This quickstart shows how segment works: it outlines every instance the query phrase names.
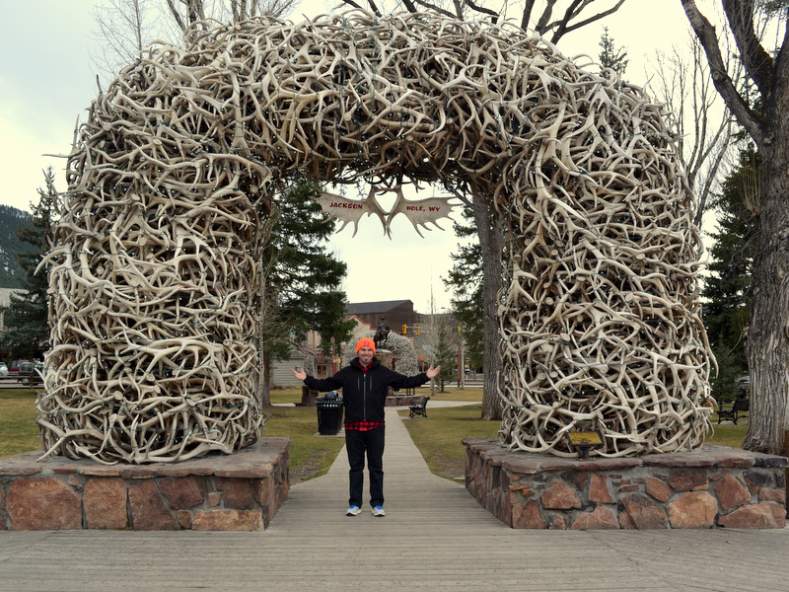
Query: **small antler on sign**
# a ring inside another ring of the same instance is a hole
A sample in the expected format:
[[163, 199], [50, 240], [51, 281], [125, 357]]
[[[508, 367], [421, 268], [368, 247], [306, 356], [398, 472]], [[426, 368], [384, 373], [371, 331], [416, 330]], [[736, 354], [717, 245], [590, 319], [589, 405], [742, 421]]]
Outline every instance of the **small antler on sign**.
[[[399, 184], [391, 188], [380, 188], [371, 187], [367, 197], [363, 200], [353, 200], [334, 194], [324, 192], [317, 199], [323, 210], [328, 214], [343, 222], [338, 232], [342, 230], [350, 221], [354, 224], [354, 237], [358, 229], [358, 222], [364, 213], [377, 216], [381, 220], [384, 230], [384, 234], [391, 239], [391, 223], [394, 217], [400, 214], [404, 214], [412, 224], [419, 235], [424, 238], [418, 226], [421, 226], [428, 230], [433, 230], [426, 225], [432, 222], [439, 230], [444, 230], [437, 222], [442, 218], [448, 218], [454, 205], [449, 203], [452, 197], [435, 197], [419, 200], [406, 200], [402, 189], [403, 185]], [[396, 192], [397, 198], [390, 212], [386, 212], [376, 200], [375, 195]]]

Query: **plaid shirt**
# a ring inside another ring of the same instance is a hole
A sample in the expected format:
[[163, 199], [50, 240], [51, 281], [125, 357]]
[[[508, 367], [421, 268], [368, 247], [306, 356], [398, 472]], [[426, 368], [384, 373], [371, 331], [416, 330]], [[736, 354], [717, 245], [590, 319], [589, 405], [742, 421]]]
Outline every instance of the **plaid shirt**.
[[370, 431], [374, 429], [378, 428], [384, 425], [384, 421], [364, 420], [363, 421], [345, 422], [344, 426], [346, 431]]

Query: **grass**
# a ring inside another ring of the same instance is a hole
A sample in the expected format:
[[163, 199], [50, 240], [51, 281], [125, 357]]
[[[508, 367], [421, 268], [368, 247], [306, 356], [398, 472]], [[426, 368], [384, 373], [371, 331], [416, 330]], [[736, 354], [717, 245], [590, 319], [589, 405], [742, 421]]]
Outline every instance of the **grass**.
[[[443, 393], [436, 391], [435, 395], [430, 399], [437, 401], [464, 401], [481, 403], [482, 399], [482, 388], [467, 388], [463, 389], [458, 389], [456, 388], [448, 389]], [[429, 395], [429, 388], [424, 388], [424, 387], [418, 390], [418, 394]]]
[[[319, 476], [327, 471], [343, 444], [343, 438], [315, 436], [317, 429], [317, 418], [315, 408], [273, 407], [267, 413], [270, 417], [265, 424], [263, 432], [264, 436], [288, 436], [291, 440], [289, 471], [292, 483]], [[35, 391], [28, 389], [8, 389], [0, 391], [0, 457], [10, 456], [28, 451], [40, 449], [41, 443], [36, 422]], [[300, 389], [290, 389], [272, 392], [272, 399], [276, 402], [292, 402], [301, 398]]]
[[320, 476], [326, 473], [344, 443], [344, 438], [340, 437], [317, 436], [317, 413], [315, 407], [273, 407], [267, 411], [268, 418], [263, 429], [263, 436], [287, 436], [291, 440], [289, 465], [290, 479], [291, 484]]
[[736, 426], [727, 420], [725, 423], [718, 424], [717, 415], [713, 415], [711, 418], [714, 430], [713, 436], [709, 436], [705, 442], [738, 448], [742, 446], [748, 427], [748, 419], [747, 415], [740, 417]]
[[272, 389], [270, 395], [272, 404], [296, 403], [300, 402], [302, 398], [301, 387], [288, 387], [290, 388]]
[[[454, 480], [462, 480], [465, 468], [465, 449], [462, 443], [463, 437], [496, 438], [499, 426], [499, 421], [487, 421], [480, 419], [481, 405], [473, 405], [450, 408], [431, 409], [428, 403], [428, 418], [408, 418], [408, 411], [399, 411], [412, 438], [433, 473], [442, 477]], [[736, 426], [728, 422], [718, 425], [717, 417], [713, 417], [714, 433], [706, 442], [734, 447], [741, 447], [747, 428], [747, 418], [741, 419]]]
[[35, 405], [36, 391], [31, 389], [1, 389], [0, 394], [0, 457], [13, 455], [35, 449], [40, 448], [39, 432], [36, 423], [36, 412]]
[[462, 480], [464, 475], [465, 450], [461, 440], [466, 437], [495, 438], [499, 428], [500, 421], [487, 421], [480, 419], [481, 405], [473, 405], [447, 408], [431, 409], [428, 403], [428, 418], [416, 417], [409, 420], [407, 409], [399, 412], [413, 440], [433, 473], [452, 480]]

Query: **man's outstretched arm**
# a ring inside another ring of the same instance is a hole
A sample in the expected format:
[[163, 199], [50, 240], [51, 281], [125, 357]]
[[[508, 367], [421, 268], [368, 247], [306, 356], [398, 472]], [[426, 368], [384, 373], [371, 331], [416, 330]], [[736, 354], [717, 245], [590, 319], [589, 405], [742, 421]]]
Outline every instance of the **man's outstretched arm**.
[[440, 367], [435, 368], [430, 367], [427, 372], [417, 374], [409, 377], [393, 371], [391, 371], [396, 378], [390, 383], [393, 389], [410, 388], [414, 388], [424, 384], [439, 373]]
[[343, 385], [341, 378], [341, 371], [337, 372], [334, 376], [323, 379], [318, 379], [307, 375], [303, 369], [297, 369], [293, 368], [293, 373], [296, 378], [303, 381], [308, 388], [322, 392], [330, 391], [341, 388]]

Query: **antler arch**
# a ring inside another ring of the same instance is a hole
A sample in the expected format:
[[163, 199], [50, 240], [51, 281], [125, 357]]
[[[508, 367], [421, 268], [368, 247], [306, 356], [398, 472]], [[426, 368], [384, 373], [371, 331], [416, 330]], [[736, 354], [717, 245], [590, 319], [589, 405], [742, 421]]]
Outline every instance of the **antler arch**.
[[689, 216], [691, 198], [660, 110], [637, 89], [614, 78], [584, 71], [544, 42], [515, 29], [421, 14], [379, 18], [357, 12], [293, 24], [264, 18], [196, 34], [187, 49], [156, 45], [142, 61], [127, 68], [94, 103], [69, 162], [69, 211], [58, 228], [51, 275], [53, 326], [39, 420], [48, 450], [102, 461], [171, 462], [217, 450], [228, 452], [256, 441], [262, 417], [255, 392], [255, 299], [259, 286], [260, 221], [276, 185], [297, 172], [322, 179], [361, 176], [373, 181], [393, 177], [470, 182], [479, 198], [490, 199], [506, 222], [505, 287], [498, 304], [504, 371], [499, 386], [506, 403], [501, 443], [527, 450], [569, 454], [564, 434], [588, 423], [605, 434], [604, 454], [621, 455], [698, 446], [707, 427], [710, 355], [700, 320], [695, 278], [700, 242]]

